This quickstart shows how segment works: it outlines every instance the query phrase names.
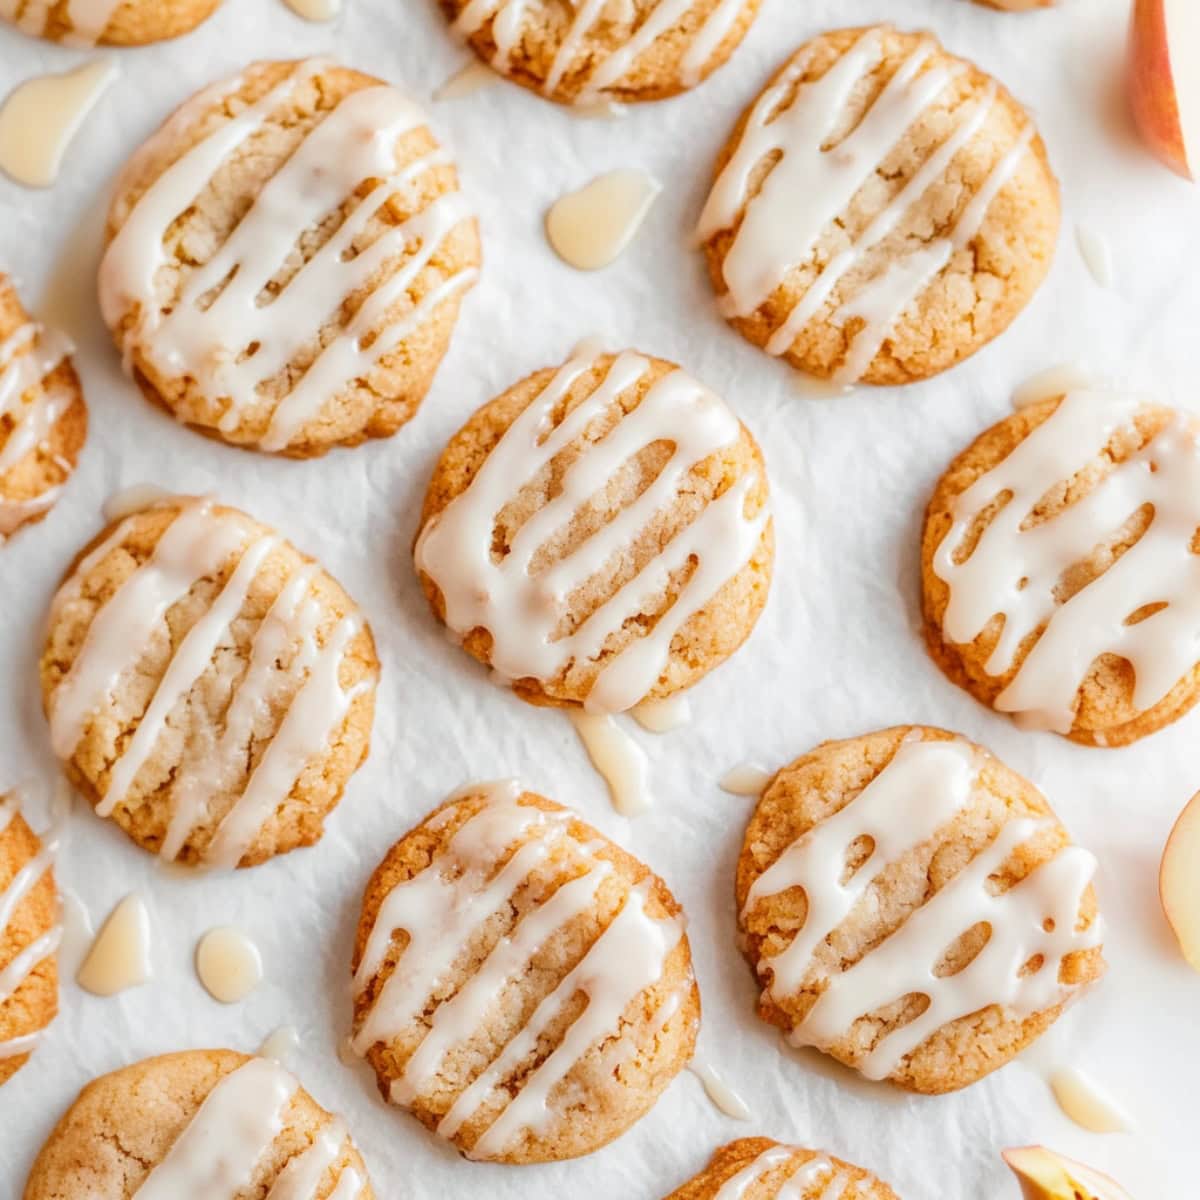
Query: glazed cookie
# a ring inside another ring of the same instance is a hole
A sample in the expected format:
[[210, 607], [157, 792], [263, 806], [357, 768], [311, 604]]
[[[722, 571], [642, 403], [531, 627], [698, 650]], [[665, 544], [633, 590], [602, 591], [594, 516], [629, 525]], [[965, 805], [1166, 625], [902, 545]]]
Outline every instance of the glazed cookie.
[[100, 270], [101, 309], [128, 366], [149, 398], [198, 430], [236, 444], [303, 458], [393, 433], [414, 415], [448, 346], [462, 296], [478, 276], [479, 246], [476, 223], [458, 186], [454, 161], [429, 130], [423, 112], [401, 92], [357, 71], [316, 59], [304, 62], [259, 62], [234, 79], [209, 87], [182, 106], [136, 153], [120, 177], [108, 217], [108, 245]]
[[87, 412], [78, 376], [69, 357], [73, 348], [68, 338], [30, 319], [8, 277], [0, 272], [0, 543], [24, 524], [41, 520], [54, 504], [75, 467], [86, 437]]
[[57, 1124], [35, 1161], [24, 1191], [24, 1200], [130, 1200], [133, 1196], [191, 1197], [226, 1200], [253, 1195], [302, 1200], [371, 1200], [374, 1196], [365, 1165], [343, 1122], [322, 1108], [290, 1073], [272, 1061], [225, 1050], [197, 1050], [157, 1056], [120, 1069], [89, 1083]]
[[1181, 717], [1200, 695], [1200, 424], [1193, 418], [1127, 394], [1081, 391], [1044, 400], [1018, 411], [979, 437], [943, 475], [928, 506], [922, 551], [925, 626], [930, 653], [950, 678], [984, 702], [1029, 726], [1056, 730], [1085, 745], [1126, 745]]
[[101, 44], [115, 46], [143, 45], [168, 39], [190, 32], [214, 12], [222, 0], [0, 0], [0, 15], [28, 34], [65, 42], [73, 46]]
[[509, 782], [466, 788], [394, 845], [367, 885], [354, 951], [354, 1049], [374, 1067], [381, 1092], [473, 1159], [521, 1163], [567, 1159], [594, 1151], [620, 1135], [652, 1107], [660, 1093], [693, 1055], [700, 1005], [682, 913], [666, 886], [649, 869], [562, 807]]
[[747, 829], [735, 881], [743, 948], [763, 987], [759, 1015], [784, 1030], [791, 1045], [816, 1047], [871, 1079], [887, 1079], [911, 1091], [940, 1094], [969, 1085], [1008, 1061], [1052, 1024], [1068, 1004], [1103, 973], [1102, 927], [1091, 882], [1096, 860], [1076, 846], [1036, 788], [982, 749], [953, 734], [925, 727], [903, 727], [821, 746], [781, 770], [764, 792]]
[[705, 1170], [671, 1194], [665, 1200], [898, 1200], [896, 1193], [868, 1171], [823, 1153], [781, 1144], [766, 1138], [754, 1137], [739, 1139], [718, 1149]]
[[16, 792], [0, 795], [0, 1086], [24, 1065], [57, 1012], [57, 972], [56, 953], [62, 932], [59, 917], [59, 899], [52, 866], [57, 834], [47, 834], [44, 841], [34, 834], [19, 811], [19, 798]]
[[53, 600], [41, 665], [41, 684], [53, 745], [71, 779], [102, 816], [110, 816], [136, 843], [166, 859], [224, 867], [249, 866], [321, 838], [324, 821], [368, 751], [378, 667], [371, 632], [351, 599], [334, 579], [284, 539], [236, 509], [176, 496], [117, 521], [79, 556]]
[[761, 0], [593, 0], [576, 5], [520, 0], [438, 0], [453, 28], [493, 69], [525, 87], [559, 102], [588, 104], [653, 100], [675, 95], [699, 83], [726, 61], [746, 34], [757, 13]]
[[530, 703], [617, 712], [688, 687], [734, 652], [749, 634], [765, 602], [774, 558], [765, 469], [757, 443], [721, 400], [675, 365], [631, 352], [609, 355], [585, 343], [562, 368], [539, 371], [478, 410], [448, 444], [429, 483], [414, 558], [433, 610], [471, 653]]
[[802, 370], [840, 383], [901, 384], [928, 377], [957, 364], [1004, 330], [1029, 300], [1049, 268], [1059, 225], [1058, 187], [1031, 119], [1009, 93], [972, 65], [947, 54], [931, 34], [907, 34], [882, 26], [829, 32], [800, 47], [743, 117], [723, 155], [697, 230], [724, 315], [744, 337]]

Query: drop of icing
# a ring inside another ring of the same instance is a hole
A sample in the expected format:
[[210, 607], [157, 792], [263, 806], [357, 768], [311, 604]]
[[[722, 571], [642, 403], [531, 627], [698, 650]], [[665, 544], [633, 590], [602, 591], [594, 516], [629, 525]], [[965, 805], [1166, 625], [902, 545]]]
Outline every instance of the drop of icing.
[[28, 80], [13, 90], [0, 109], [0, 168], [17, 182], [32, 187], [47, 187], [54, 183], [70, 143], [88, 114], [119, 73], [113, 59], [99, 59], [63, 74], [47, 75]]
[[1081, 256], [1095, 282], [1102, 288], [1111, 288], [1114, 283], [1114, 271], [1110, 244], [1104, 236], [1093, 229], [1082, 225], [1076, 225], [1076, 243]]
[[94, 929], [86, 907], [77, 895], [69, 890], [60, 889], [63, 935], [57, 952], [58, 970], [61, 978], [73, 977], [77, 973], [94, 938]]
[[681, 693], [661, 700], [644, 700], [629, 711], [641, 727], [649, 732], [660, 734], [672, 731], [688, 724], [691, 720], [690, 704], [686, 695]]
[[1051, 1075], [1049, 1082], [1055, 1098], [1063, 1112], [1080, 1127], [1094, 1133], [1128, 1132], [1132, 1124], [1126, 1114], [1085, 1073], [1073, 1068], [1060, 1068]]
[[281, 1063], [298, 1048], [300, 1040], [298, 1031], [291, 1025], [282, 1025], [273, 1031], [263, 1042], [257, 1052], [259, 1056]]
[[263, 972], [261, 954], [253, 941], [237, 928], [229, 926], [221, 926], [208, 931], [200, 940], [196, 948], [195, 964], [198, 977], [211, 996], [222, 1003], [231, 1004], [241, 1001], [253, 991], [262, 980]]
[[433, 94], [433, 99], [438, 102], [458, 99], [492, 86], [499, 81], [499, 76], [485, 63], [477, 61], [470, 63], [449, 77]]
[[752, 1112], [741, 1096], [727, 1084], [712, 1066], [696, 1058], [688, 1067], [689, 1071], [700, 1080], [709, 1099], [715, 1107], [726, 1115], [736, 1120], [746, 1121], [751, 1119]]
[[756, 797], [761, 795], [773, 777], [771, 773], [750, 764], [740, 764], [725, 773], [718, 782], [722, 790], [734, 795]]
[[581, 270], [595, 270], [609, 265], [624, 251], [636, 234], [662, 186], [641, 169], [626, 168], [609, 172], [596, 178], [579, 190], [565, 194], [548, 211], [545, 223], [547, 237], [555, 252], [569, 265]]
[[1051, 398], [1079, 390], [1091, 390], [1105, 386], [1098, 376], [1081, 363], [1069, 362], [1056, 365], [1034, 374], [1015, 389], [1012, 396], [1012, 404], [1015, 409], [1021, 409]]
[[632, 817], [644, 812], [653, 804], [648, 783], [648, 760], [644, 751], [617, 723], [611, 714], [571, 709], [569, 715], [593, 764], [606, 781], [614, 808], [623, 816]]
[[76, 982], [85, 990], [100, 996], [110, 996], [147, 982], [153, 975], [150, 953], [151, 929], [149, 915], [142, 897], [137, 893], [131, 893], [120, 901], [103, 924], [76, 976]]
[[288, 8], [301, 17], [310, 21], [319, 22], [331, 20], [338, 15], [341, 10], [341, 0], [284, 0]]

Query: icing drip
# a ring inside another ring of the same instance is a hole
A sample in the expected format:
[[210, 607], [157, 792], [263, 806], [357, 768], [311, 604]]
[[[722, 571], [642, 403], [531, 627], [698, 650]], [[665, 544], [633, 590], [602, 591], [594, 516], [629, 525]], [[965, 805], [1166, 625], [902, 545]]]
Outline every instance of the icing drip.
[[[421, 872], [392, 890], [382, 903], [354, 980], [361, 996], [379, 970], [397, 930], [409, 935], [402, 957], [357, 1029], [351, 1044], [358, 1055], [394, 1037], [421, 1020], [438, 983], [485, 923], [508, 907], [515, 893], [568, 836], [569, 815], [519, 804], [520, 786], [510, 782], [488, 785], [487, 804], [455, 833], [444, 852]], [[584, 955], [486, 1068], [459, 1094], [437, 1128], [448, 1139], [490, 1103], [579, 991], [588, 995], [587, 1006], [566, 1031], [557, 1047], [529, 1075], [472, 1147], [472, 1157], [497, 1156], [524, 1130], [542, 1128], [552, 1117], [551, 1096], [584, 1053], [601, 1040], [620, 1035], [622, 1016], [632, 1000], [659, 980], [666, 960], [683, 935], [680, 921], [651, 918], [645, 910], [647, 887], [641, 884], [630, 891], [621, 909]], [[584, 859], [585, 871], [563, 884], [496, 943], [472, 976], [450, 997], [435, 1007], [425, 1033], [390, 1090], [393, 1102], [409, 1104], [435, 1077], [448, 1052], [478, 1030], [495, 999], [522, 974], [548, 939], [592, 908], [601, 885], [613, 872], [610, 864], [572, 841], [572, 851]]]
[[75, 396], [69, 388], [44, 386], [44, 381], [75, 348], [66, 336], [35, 323], [26, 323], [0, 343], [0, 419], [7, 418], [14, 423], [0, 446], [0, 476], [12, 469], [27, 455], [44, 444], [56, 423], [74, 403]]
[[150, 916], [142, 896], [135, 892], [124, 897], [106, 919], [76, 974], [76, 981], [81, 988], [95, 995], [107, 997], [148, 982], [153, 976]]
[[751, 1119], [752, 1113], [745, 1101], [724, 1079], [712, 1065], [694, 1058], [688, 1068], [700, 1081], [709, 1099], [718, 1110], [734, 1119], [744, 1121]]
[[[685, 21], [700, 4], [702, 0], [657, 0], [619, 48], [591, 64], [574, 103], [591, 105], [617, 91], [643, 54], [661, 37]], [[470, 0], [453, 24], [453, 31], [467, 39], [491, 22], [491, 35], [497, 49], [491, 61], [492, 68], [503, 73], [521, 36], [529, 0]], [[683, 83], [689, 88], [699, 83], [718, 48], [733, 29], [745, 6], [745, 0], [718, 0], [701, 22], [681, 61]], [[566, 74], [578, 68], [586, 40], [601, 23], [611, 20], [610, 0], [580, 0], [572, 5], [574, 15], [569, 30], [560, 45], [542, 88], [544, 95], [553, 95]], [[631, 4], [627, 12], [620, 14], [621, 23], [633, 26], [638, 14]]]
[[[703, 242], [741, 221], [721, 268], [727, 289], [721, 305], [726, 317], [749, 317], [766, 302], [794, 268], [811, 259], [820, 236], [872, 178], [918, 118], [960, 72], [958, 65], [926, 66], [936, 46], [923, 41], [895, 73], [853, 131], [834, 147], [828, 146], [858, 85], [883, 60], [879, 30], [871, 29], [816, 82], [801, 85], [789, 106], [779, 110], [809, 65], [805, 58], [796, 58], [754, 106], [736, 150], [718, 178], [700, 218], [698, 233]], [[853, 384], [866, 372], [900, 317], [951, 261], [978, 235], [991, 203], [1016, 172], [1034, 133], [1028, 125], [1016, 145], [998, 160], [977, 193], [967, 201], [951, 231], [903, 257], [859, 287], [833, 315], [843, 325], [855, 318], [861, 322], [834, 382]], [[953, 130], [850, 246], [834, 254], [767, 342], [768, 352], [784, 355], [845, 279], [860, 268], [866, 254], [893, 233], [924, 194], [944, 177], [954, 158], [977, 136], [994, 107], [996, 90], [992, 84], [980, 100], [959, 110]], [[756, 196], [750, 197], [751, 183], [765, 158], [779, 155]]]
[[644, 813], [653, 803], [648, 777], [649, 761], [645, 751], [617, 722], [611, 714], [586, 712], [575, 708], [569, 711], [569, 717], [577, 732], [592, 763], [606, 781], [615, 810], [623, 816], [632, 817]]
[[[574, 591], [611, 566], [650, 521], [675, 500], [693, 467], [739, 438], [738, 420], [715, 395], [678, 369], [658, 380], [635, 408], [602, 439], [584, 449], [563, 476], [560, 493], [522, 525], [504, 559], [493, 561], [492, 536], [496, 516], [524, 482], [534, 477], [643, 377], [650, 363], [629, 351], [615, 358], [599, 386], [552, 429], [551, 416], [574, 382], [597, 362], [594, 347], [582, 347], [517, 418], [484, 461], [468, 488], [425, 525], [416, 544], [416, 564], [439, 588], [445, 601], [445, 624], [460, 637], [480, 626], [492, 633], [491, 666], [502, 678], [550, 680], [571, 662], [595, 661], [611, 638], [641, 613], [648, 600], [666, 590], [671, 576], [694, 559], [698, 563], [668, 611], [603, 666], [586, 701], [589, 711], [620, 712], [637, 704], [654, 685], [667, 661], [673, 636], [751, 559], [769, 517], [766, 505], [752, 518], [745, 517], [745, 503], [759, 478], [748, 474], [713, 501], [648, 563], [568, 635], [558, 636], [563, 606]], [[539, 550], [633, 455], [659, 440], [675, 446], [670, 460], [642, 495], [560, 561], [534, 575], [533, 566]]]
[[[997, 710], [1018, 714], [1024, 723], [1065, 733], [1072, 729], [1077, 694], [1093, 663], [1103, 654], [1119, 655], [1133, 665], [1136, 679], [1132, 703], [1140, 713], [1160, 702], [1200, 657], [1200, 558], [1190, 550], [1200, 519], [1200, 452], [1194, 430], [1180, 413], [1140, 451], [1118, 465], [1092, 490], [1051, 519], [1027, 525], [1030, 514], [1043, 496], [1097, 459], [1116, 433], [1129, 428], [1142, 403], [1137, 397], [1101, 392], [1070, 392], [1054, 411], [1001, 462], [953, 501], [954, 523], [935, 553], [932, 568], [951, 591], [942, 626], [949, 641], [969, 644], [998, 612], [1004, 617], [1003, 627], [985, 668], [993, 676], [1010, 671], [1025, 640], [1036, 633], [1038, 638], [995, 703]], [[1101, 575], [1061, 604], [1055, 594], [1067, 572], [1119, 532], [1131, 517], [1149, 505], [1154, 515], [1143, 536]], [[1007, 492], [1012, 497], [993, 518], [964, 562], [955, 559], [966, 533], [994, 500]], [[1163, 606], [1146, 618], [1131, 623], [1131, 617], [1152, 606]]]
[[[65, 44], [86, 47], [94, 46], [103, 36], [121, 0], [68, 0], [65, 17], [72, 28], [62, 39]], [[51, 12], [55, 5], [52, 0], [0, 0], [0, 16], [12, 21], [24, 32], [33, 36], [47, 36]]]
[[[164, 261], [163, 237], [168, 227], [200, 194], [223, 163], [256, 132], [301, 83], [316, 75], [324, 64], [317, 59], [301, 65], [285, 82], [217, 129], [168, 168], [138, 202], [105, 254], [100, 276], [101, 305], [113, 328], [131, 308], [137, 308], [137, 337], [150, 361], [162, 373], [193, 378], [206, 394], [226, 404], [217, 428], [229, 434], [257, 407], [274, 405], [259, 447], [283, 451], [328, 402], [356, 380], [366, 378], [428, 320], [439, 305], [472, 284], [477, 272], [468, 268], [448, 277], [412, 306], [408, 293], [454, 229], [472, 217], [460, 191], [444, 194], [402, 224], [389, 226], [364, 249], [359, 243], [426, 171], [451, 162], [445, 151], [434, 151], [400, 169], [396, 164], [396, 141], [426, 123], [422, 111], [398, 90], [380, 85], [351, 93], [317, 126], [263, 187], [249, 211], [210, 259], [188, 276], [177, 302], [165, 311], [155, 295], [155, 278]], [[344, 328], [321, 349], [277, 402], [267, 391], [311, 348], [313, 312], [335, 319], [350, 298], [366, 289], [368, 293]], [[324, 221], [369, 181], [370, 186], [329, 238], [273, 298], [266, 287], [286, 266], [302, 236]]]
[[[1102, 924], [1097, 916], [1086, 930], [1077, 929], [1079, 909], [1096, 866], [1092, 855], [1069, 845], [1003, 894], [991, 894], [987, 881], [1018, 848], [1048, 827], [1046, 822], [1020, 818], [1007, 822], [993, 841], [873, 950], [839, 973], [824, 975], [824, 988], [789, 1039], [795, 1045], [825, 1048], [843, 1038], [857, 1020], [911, 994], [925, 995], [929, 1005], [918, 1017], [882, 1036], [857, 1068], [870, 1079], [891, 1075], [903, 1059], [942, 1026], [995, 1004], [1023, 1017], [1066, 1001], [1075, 990], [1058, 979], [1065, 957], [1101, 944]], [[803, 886], [809, 909], [803, 926], [785, 950], [760, 964], [768, 995], [779, 1002], [822, 977], [813, 955], [855, 908], [890, 865], [923, 844], [970, 804], [978, 768], [963, 742], [904, 742], [887, 767], [847, 805], [799, 838], [750, 888], [743, 916], [760, 900]], [[970, 963], [956, 974], [939, 977], [934, 972], [945, 950], [962, 934], [981, 922], [990, 926], [989, 940]], [[873, 850], [846, 883], [841, 881], [849, 848], [860, 838], [873, 839]], [[1020, 969], [1038, 955], [1044, 961], [1039, 969], [1021, 976]]]

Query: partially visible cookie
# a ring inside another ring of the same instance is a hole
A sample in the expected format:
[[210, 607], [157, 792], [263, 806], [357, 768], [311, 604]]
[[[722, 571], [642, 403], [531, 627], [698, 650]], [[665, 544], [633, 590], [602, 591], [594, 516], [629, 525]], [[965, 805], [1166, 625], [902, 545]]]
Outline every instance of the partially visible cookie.
[[452, 438], [435, 468], [425, 499], [414, 559], [431, 607], [468, 650], [529, 703], [622, 712], [647, 697], [658, 699], [690, 686], [732, 654], [749, 635], [767, 599], [775, 544], [765, 467], [755, 439], [719, 397], [672, 363], [629, 351], [614, 356], [584, 342], [561, 368], [538, 371], [479, 409]]
[[52, 865], [54, 847], [35, 835], [20, 813], [17, 792], [0, 795], [0, 1086], [24, 1065], [40, 1040], [41, 1032], [55, 1017], [58, 1007], [57, 962], [56, 953], [61, 936], [59, 898]]
[[724, 63], [740, 43], [757, 14], [761, 0], [595, 0], [578, 6], [518, 0], [439, 0], [454, 32], [467, 40], [476, 53], [495, 70], [527, 88], [559, 102], [588, 104], [653, 100], [668, 97], [695, 86]]
[[35, 1161], [25, 1187], [24, 1200], [130, 1200], [135, 1194], [227, 1200], [250, 1196], [284, 1196], [302, 1200], [371, 1200], [375, 1195], [361, 1157], [343, 1122], [322, 1108], [289, 1072], [272, 1061], [227, 1050], [194, 1050], [145, 1059], [94, 1080], [85, 1087], [51, 1133]]
[[81, 384], [70, 357], [73, 347], [68, 338], [33, 321], [25, 310], [9, 277], [0, 271], [0, 543], [23, 525], [41, 520], [56, 501], [76, 465], [86, 437], [87, 415]]
[[101, 44], [115, 46], [143, 45], [176, 37], [191, 31], [215, 11], [222, 0], [5, 0], [0, 5], [0, 14], [26, 33], [77, 46]]
[[234, 444], [303, 458], [393, 433], [413, 417], [448, 346], [462, 297], [477, 277], [480, 252], [476, 221], [460, 189], [452, 157], [429, 129], [425, 115], [407, 95], [377, 79], [323, 58], [300, 62], [261, 62], [189, 99], [134, 155], [118, 180], [109, 215], [99, 283], [102, 312], [127, 363], [147, 397], [196, 429]]
[[1075, 845], [1038, 790], [983, 749], [945, 731], [914, 725], [822, 745], [778, 772], [761, 797], [747, 828], [737, 871], [736, 890], [743, 949], [763, 986], [759, 1014], [782, 1029], [792, 1045], [814, 1046], [872, 1079], [885, 1079], [916, 1092], [941, 1093], [965, 1087], [1008, 1061], [1050, 1025], [1070, 1002], [1103, 973], [1102, 927], [1091, 882], [1096, 860]]
[[368, 751], [378, 667], [371, 630], [345, 590], [311, 558], [244, 513], [204, 500], [172, 496], [111, 525], [78, 557], [53, 600], [41, 665], [43, 701], [54, 747], [71, 779], [102, 816], [110, 816], [139, 845], [170, 860], [226, 867], [247, 866], [320, 839], [324, 821]]
[[718, 1149], [706, 1169], [672, 1193], [665, 1200], [836, 1200], [898, 1200], [896, 1193], [868, 1171], [821, 1152], [785, 1145], [763, 1137], [741, 1138]]
[[1004, 88], [973, 65], [947, 53], [933, 36], [877, 27], [827, 32], [799, 48], [744, 115], [722, 154], [698, 231], [723, 314], [746, 339], [811, 374], [841, 383], [901, 384], [927, 378], [960, 362], [1004, 330], [1030, 299], [1049, 269], [1059, 225], [1059, 188], [1031, 118]]
[[472, 1158], [517, 1164], [566, 1159], [594, 1151], [621, 1134], [645, 1113], [693, 1055], [700, 1005], [682, 913], [663, 880], [568, 810], [511, 782], [471, 787], [429, 816], [393, 846], [368, 883], [354, 949], [354, 1049], [374, 1067], [381, 1092]]

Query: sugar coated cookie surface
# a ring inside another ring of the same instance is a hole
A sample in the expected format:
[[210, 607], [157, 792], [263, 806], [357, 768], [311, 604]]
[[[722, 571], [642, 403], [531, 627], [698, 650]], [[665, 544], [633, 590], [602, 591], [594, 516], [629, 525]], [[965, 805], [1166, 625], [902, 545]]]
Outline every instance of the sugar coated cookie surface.
[[1003, 331], [1030, 299], [1050, 265], [1059, 223], [1058, 187], [1031, 119], [1005, 89], [972, 65], [947, 53], [930, 33], [912, 34], [883, 26], [826, 33], [800, 47], [745, 114], [719, 160], [716, 179], [697, 230], [723, 314], [747, 339], [803, 370], [840, 383], [899, 384], [922, 379], [953, 366]]
[[0, 544], [23, 525], [41, 520], [59, 497], [75, 467], [86, 437], [87, 415], [81, 385], [70, 358], [73, 348], [69, 338], [29, 318], [9, 278], [0, 272]]
[[472, 1158], [515, 1163], [557, 1160], [589, 1153], [617, 1137], [647, 1112], [694, 1051], [700, 1004], [681, 910], [667, 888], [651, 871], [567, 810], [510, 782], [466, 788], [394, 845], [368, 884], [354, 950], [354, 1049], [375, 1069], [381, 1092]]
[[1010, 713], [1024, 726], [1053, 729], [1080, 743], [1105, 747], [1128, 744], [1181, 717], [1200, 697], [1200, 430], [1195, 418], [1132, 395], [1080, 390], [1022, 408], [983, 434], [949, 466], [928, 505], [922, 550], [925, 626], [930, 653], [951, 679], [997, 710]]
[[54, 598], [41, 663], [41, 683], [52, 743], [72, 780], [102, 816], [110, 816], [135, 842], [167, 859], [223, 867], [248, 866], [320, 838], [324, 821], [368, 751], [378, 667], [371, 631], [347, 593], [320, 566], [279, 536], [241, 512], [204, 500], [171, 497], [110, 526], [79, 557]]
[[704, 1171], [670, 1194], [665, 1200], [898, 1200], [896, 1193], [868, 1171], [821, 1152], [781, 1144], [764, 1137], [741, 1138], [718, 1149]]
[[191, 31], [215, 11], [222, 0], [0, 0], [0, 15], [28, 34], [64, 41], [74, 46], [101, 44], [116, 46], [142, 45], [175, 37]]
[[428, 128], [424, 113], [406, 94], [357, 71], [316, 59], [303, 62], [261, 62], [189, 99], [135, 154], [118, 181], [108, 220], [108, 245], [100, 270], [101, 310], [129, 366], [146, 395], [186, 423], [234, 444], [302, 457], [392, 434], [415, 414], [448, 345], [462, 297], [476, 279], [480, 247], [475, 220], [461, 192], [452, 158]]
[[746, 832], [735, 884], [744, 951], [763, 987], [758, 1011], [796, 1046], [814, 1046], [872, 1079], [886, 1079], [913, 1091], [938, 1094], [966, 1086], [1007, 1062], [1052, 1023], [1071, 1000], [1103, 973], [1102, 928], [1091, 883], [1096, 860], [1074, 844], [1037, 789], [981, 748], [943, 730], [905, 726], [823, 745], [779, 771], [760, 799]]
[[362, 1159], [343, 1122], [322, 1108], [288, 1071], [272, 1061], [225, 1050], [199, 1050], [169, 1054], [137, 1062], [90, 1082], [57, 1124], [33, 1164], [23, 1200], [130, 1200], [134, 1197], [202, 1197], [206, 1200], [238, 1200], [250, 1196], [292, 1200], [370, 1200], [375, 1195]]
[[538, 371], [477, 411], [452, 439], [436, 467], [428, 489], [415, 554], [418, 571], [435, 612], [470, 652], [533, 704], [578, 705], [612, 713], [688, 687], [734, 652], [748, 636], [766, 600], [774, 555], [765, 468], [757, 444], [721, 399], [673, 364], [629, 351], [613, 356], [585, 342], [561, 368]]
[[573, 5], [537, 0], [439, 0], [454, 32], [465, 39], [494, 70], [549, 98], [566, 103], [628, 102], [664, 98], [695, 86], [727, 60], [752, 24], [761, 0], [595, 0]]
[[19, 793], [0, 794], [0, 1086], [24, 1065], [58, 1010], [56, 953], [62, 932], [59, 914], [59, 900], [52, 867], [56, 834], [47, 834], [43, 840], [33, 833], [19, 810]]

